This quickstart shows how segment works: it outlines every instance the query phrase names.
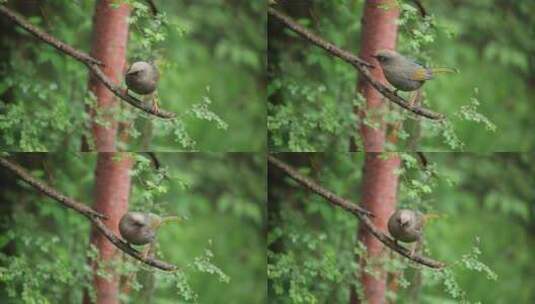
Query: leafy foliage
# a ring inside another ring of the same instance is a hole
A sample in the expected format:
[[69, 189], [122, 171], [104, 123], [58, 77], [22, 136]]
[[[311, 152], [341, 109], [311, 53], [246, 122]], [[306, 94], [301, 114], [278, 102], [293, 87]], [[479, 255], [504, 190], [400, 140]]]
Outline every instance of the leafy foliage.
[[[172, 120], [158, 119], [122, 103], [110, 112], [97, 111], [97, 123], [104, 124], [103, 115], [110, 115], [128, 125], [128, 143], [119, 143], [122, 150], [189, 150], [206, 149], [218, 151], [258, 151], [266, 145], [261, 135], [265, 134], [265, 92], [261, 88], [265, 68], [261, 58], [265, 48], [263, 23], [261, 22], [263, 7], [260, 3], [203, 0], [192, 3], [168, 2], [158, 3], [160, 13], [153, 17], [145, 0], [113, 1], [114, 7], [124, 2], [131, 4], [130, 33], [127, 56], [129, 63], [139, 60], [152, 60], [159, 67], [161, 79], [158, 90], [161, 108], [177, 113], [178, 117]], [[0, 124], [1, 131], [0, 146], [3, 150], [18, 151], [48, 151], [62, 149], [79, 150], [83, 134], [91, 147], [90, 118], [86, 113], [86, 108], [94, 108], [95, 103], [87, 91], [88, 73], [86, 67], [41, 42], [3, 18], [2, 25], [5, 33], [0, 40], [2, 47], [0, 65]], [[14, 4], [16, 10], [24, 12], [32, 23], [65, 42], [83, 50], [90, 50], [92, 21], [93, 1], [58, 1], [28, 4]], [[232, 10], [224, 9], [231, 4]]]
[[[159, 258], [179, 266], [180, 270], [173, 273], [159, 271], [121, 254], [112, 263], [99, 263], [99, 276], [110, 277], [110, 268], [126, 277], [131, 277], [131, 293], [121, 295], [121, 301], [127, 303], [218, 303], [221, 299], [221, 290], [225, 289], [225, 300], [238, 303], [263, 303], [265, 299], [265, 244], [263, 240], [265, 182], [260, 172], [265, 172], [265, 165], [261, 157], [243, 154], [163, 154], [157, 154], [161, 167], [156, 171], [153, 161], [144, 154], [133, 154], [136, 161], [131, 173], [133, 182], [130, 210], [150, 211], [162, 215], [176, 215], [184, 219], [183, 223], [163, 225], [158, 232], [156, 254]], [[87, 260], [99, 261], [97, 251], [89, 246], [90, 224], [83, 216], [63, 207], [24, 184], [2, 173], [0, 181], [3, 190], [0, 194], [6, 208], [1, 208], [0, 259], [0, 298], [9, 299], [10, 303], [29, 303], [80, 302], [85, 288], [92, 288], [92, 272]], [[60, 191], [81, 201], [91, 202], [96, 154], [91, 153], [69, 154], [17, 154], [18, 161], [35, 169], [32, 174], [46, 180]]]
[[[363, 255], [365, 250], [356, 238], [358, 221], [350, 214], [332, 206], [275, 170], [271, 172], [269, 181], [268, 290], [271, 303], [305, 303], [348, 302], [350, 286], [361, 292], [359, 273], [363, 270], [374, 274], [373, 266], [362, 270], [357, 261], [366, 257], [368, 265], [380, 264], [389, 274], [389, 283], [395, 277], [398, 288], [387, 292], [388, 301], [399, 303], [440, 303], [509, 302], [520, 303], [529, 302], [534, 296], [533, 290], [513, 288], [532, 283], [533, 236], [534, 219], [528, 210], [533, 208], [534, 159], [532, 154], [513, 153], [488, 155], [448, 153], [428, 153], [426, 168], [417, 155], [401, 153], [402, 165], [398, 172], [399, 178], [398, 207], [419, 209], [430, 217], [425, 229], [424, 254], [447, 263], [447, 268], [437, 271], [414, 264], [387, 249], [381, 258], [373, 261]], [[277, 155], [339, 195], [359, 202], [363, 153], [306, 154], [287, 153]]]
[[[423, 86], [423, 105], [447, 116], [447, 121], [440, 123], [416, 117], [387, 102], [388, 107], [380, 113], [388, 123], [404, 122], [403, 129], [399, 131], [397, 145], [388, 145], [387, 150], [397, 151], [408, 150], [463, 150], [478, 151], [529, 150], [535, 143], [523, 135], [534, 127], [528, 115], [533, 111], [531, 83], [535, 70], [534, 66], [528, 59], [535, 49], [534, 44], [526, 39], [535, 27], [528, 12], [534, 9], [533, 3], [521, 2], [506, 5], [503, 1], [491, 0], [466, 5], [453, 1], [442, 1], [438, 4], [424, 3], [429, 14], [423, 18], [410, 0], [398, 2], [400, 8], [398, 50], [431, 67], [456, 67], [461, 73], [434, 78]], [[269, 23], [268, 78], [268, 128], [270, 149], [280, 151], [347, 151], [350, 138], [358, 133], [357, 124], [371, 124], [353, 114], [353, 107], [363, 108], [356, 93], [356, 71], [346, 63], [334, 58], [270, 18]], [[360, 18], [364, 1], [343, 0], [339, 1], [281, 1], [275, 8], [283, 11], [321, 36], [341, 47], [358, 53], [361, 30]], [[504, 7], [495, 15], [495, 7]]]

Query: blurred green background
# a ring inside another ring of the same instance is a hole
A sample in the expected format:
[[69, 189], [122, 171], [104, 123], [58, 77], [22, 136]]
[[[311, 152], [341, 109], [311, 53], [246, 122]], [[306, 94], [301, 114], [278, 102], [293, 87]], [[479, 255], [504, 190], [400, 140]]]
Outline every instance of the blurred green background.
[[[188, 287], [198, 296], [197, 303], [266, 303], [265, 220], [265, 160], [259, 155], [234, 153], [224, 154], [196, 153], [158, 153], [157, 156], [169, 179], [162, 179], [163, 171], [155, 171], [147, 154], [136, 154], [136, 164], [133, 170], [133, 184], [129, 210], [142, 210], [164, 215], [178, 215], [188, 219], [184, 223], [163, 225], [157, 236], [159, 247], [158, 258], [181, 267], [187, 283], [173, 281], [171, 275], [157, 271], [152, 289], [143, 272], [137, 276], [143, 287], [123, 298], [122, 303], [194, 303], [184, 298]], [[84, 287], [91, 283], [90, 270], [86, 265], [90, 228], [88, 220], [81, 215], [63, 207], [1, 169], [0, 211], [0, 298], [2, 303], [80, 303]], [[96, 155], [91, 153], [69, 154], [14, 154], [14, 159], [60, 191], [82, 202], [92, 204]], [[216, 266], [224, 275], [210, 274]], [[222, 281], [226, 275], [229, 279], [228, 283]]]
[[[127, 57], [129, 62], [140, 59], [156, 61], [162, 75], [158, 90], [161, 108], [178, 114], [181, 120], [174, 125], [163, 120], [150, 118], [124, 103], [123, 108], [128, 109], [115, 117], [129, 120], [136, 117], [136, 123], [132, 129], [129, 144], [121, 148], [125, 150], [150, 150], [165, 151], [188, 150], [223, 151], [260, 151], [265, 149], [265, 112], [265, 5], [264, 1], [223, 0], [155, 1], [162, 16], [152, 17], [144, 0], [130, 0], [133, 6]], [[0, 129], [3, 135], [0, 139], [0, 149], [14, 151], [52, 151], [60, 149], [80, 150], [81, 138], [87, 131], [88, 118], [84, 110], [85, 104], [92, 102], [87, 90], [88, 72], [84, 65], [59, 53], [2, 17], [0, 24]], [[22, 14], [38, 27], [73, 46], [87, 52], [91, 49], [92, 19], [95, 1], [44, 1], [23, 0], [7, 2], [9, 7]], [[142, 133], [150, 129], [146, 124], [149, 119], [153, 122], [151, 144], [146, 147], [142, 145]], [[217, 115], [223, 122], [215, 123], [213, 114]]]
[[[477, 151], [527, 151], [535, 149], [535, 137], [527, 136], [535, 126], [531, 115], [534, 111], [535, 47], [535, 20], [532, 15], [535, 5], [534, 1], [518, 1], [488, 0], [467, 2], [454, 0], [436, 1], [421, 0], [429, 16], [425, 19], [421, 17], [412, 0], [401, 0], [401, 19], [395, 22], [400, 23], [397, 50], [429, 66], [443, 66], [459, 68], [459, 74], [441, 76], [425, 84], [426, 107], [446, 115], [451, 122], [447, 127], [422, 119], [419, 127], [413, 119], [408, 119], [397, 146], [387, 148], [394, 151], [413, 150], [436, 151], [454, 150]], [[352, 107], [363, 102], [356, 97], [357, 74], [352, 66], [333, 57], [287, 29], [273, 17], [268, 19], [268, 126], [270, 150], [285, 151], [349, 151], [349, 138], [358, 132], [359, 117], [352, 115]], [[317, 1], [299, 1], [280, 1], [273, 7], [284, 12], [324, 38], [343, 48], [358, 54], [360, 46], [364, 0]], [[407, 119], [408, 113], [402, 110], [400, 118], [396, 105], [386, 119]], [[411, 140], [418, 145], [408, 146]]]
[[[419, 267], [385, 249], [385, 266], [391, 273], [399, 272], [397, 292], [387, 293], [387, 299], [392, 303], [524, 303], [534, 303], [535, 293], [532, 287], [535, 283], [535, 213], [535, 155], [512, 153], [478, 154], [465, 153], [425, 153], [430, 164], [425, 171], [414, 154], [401, 154], [403, 160], [399, 178], [398, 207], [416, 208], [426, 213], [438, 215], [424, 227], [426, 255], [449, 264], [443, 273]], [[270, 303], [348, 303], [350, 286], [361, 287], [356, 274], [360, 269], [355, 257], [356, 253], [365, 254], [357, 243], [357, 221], [354, 216], [338, 208], [334, 208], [323, 199], [297, 184], [278, 169], [270, 166], [268, 184], [268, 291]], [[360, 153], [284, 153], [275, 155], [298, 169], [338, 195], [359, 203], [364, 155]], [[421, 269], [421, 278], [415, 275], [417, 269]]]

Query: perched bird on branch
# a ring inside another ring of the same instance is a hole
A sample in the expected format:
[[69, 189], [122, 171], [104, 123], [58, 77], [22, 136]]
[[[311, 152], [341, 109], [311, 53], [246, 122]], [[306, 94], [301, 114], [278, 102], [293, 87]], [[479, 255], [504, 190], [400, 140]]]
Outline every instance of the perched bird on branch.
[[408, 209], [399, 209], [394, 212], [391, 216], [388, 221], [388, 230], [391, 236], [396, 240], [409, 243], [421, 240], [423, 227], [425, 223], [425, 218], [423, 214], [417, 211], [412, 210]]
[[[142, 253], [143, 258], [146, 258], [154, 253], [155, 249], [155, 244], [156, 232], [163, 223], [174, 221], [181, 221], [177, 216], [161, 217], [153, 213], [135, 212], [126, 212], [121, 218], [119, 224], [119, 231], [121, 235], [129, 244], [138, 245], [145, 245], [149, 244], [149, 246], [145, 248]], [[122, 280], [123, 290], [128, 290], [133, 279], [136, 273], [133, 272]]]
[[119, 223], [119, 231], [122, 237], [129, 243], [136, 245], [145, 245], [151, 243], [155, 240], [157, 230], [163, 223], [173, 221], [180, 221], [179, 217], [172, 216], [163, 218], [153, 213], [133, 212], [128, 212], [123, 215]]
[[132, 64], [127, 71], [125, 77], [125, 81], [128, 89], [138, 94], [143, 95], [151, 95], [150, 97], [152, 100], [153, 106], [153, 110], [158, 110], [158, 105], [157, 96], [153, 96], [156, 90], [159, 79], [159, 72], [157, 68], [153, 63], [142, 61], [137, 61]]
[[389, 83], [397, 90], [406, 91], [414, 91], [418, 89], [423, 85], [425, 81], [432, 79], [436, 74], [443, 73], [454, 73], [459, 72], [455, 69], [447, 68], [427, 68], [400, 54], [391, 50], [379, 50], [373, 57], [377, 59], [382, 68], [384, 74]]

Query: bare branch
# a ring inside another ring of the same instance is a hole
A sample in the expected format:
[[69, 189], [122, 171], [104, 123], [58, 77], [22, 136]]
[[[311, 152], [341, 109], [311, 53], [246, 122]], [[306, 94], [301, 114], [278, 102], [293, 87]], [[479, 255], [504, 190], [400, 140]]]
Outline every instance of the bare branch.
[[288, 16], [280, 12], [275, 9], [270, 7], [268, 10], [269, 14], [281, 21], [287, 27], [307, 40], [320, 47], [327, 51], [329, 53], [345, 61], [354, 66], [364, 66], [374, 68], [374, 65], [366, 61], [361, 59], [357, 56], [350, 52], [342, 49], [318, 36], [305, 28]]
[[289, 175], [293, 179], [307, 188], [311, 190], [336, 205], [356, 215], [365, 216], [374, 216], [371, 212], [357, 205], [346, 199], [339, 197], [325, 188], [323, 188], [310, 179], [298, 173], [297, 171], [273, 156], [268, 155], [269, 162], [281, 169]]
[[51, 45], [60, 51], [69, 55], [79, 61], [93, 63], [91, 64], [103, 65], [102, 62], [92, 57], [88, 54], [72, 47], [66, 44], [29, 23], [25, 18], [13, 11], [2, 5], [0, 7], [0, 12], [23, 28], [27, 31], [43, 41]]
[[113, 83], [113, 81], [106, 76], [100, 68], [99, 65], [103, 65], [103, 63], [87, 54], [72, 47], [60, 41], [54, 37], [34, 26], [25, 19], [24, 17], [2, 5], [0, 7], [0, 12], [20, 26], [41, 40], [53, 46], [62, 53], [67, 55], [85, 64], [94, 75], [111, 91], [118, 97], [133, 106], [150, 114], [166, 119], [170, 119], [176, 116], [174, 113], [161, 110], [155, 109], [150, 105], [132, 96], [125, 93], [123, 89]]
[[401, 107], [418, 115], [434, 120], [440, 120], [445, 118], [444, 114], [437, 113], [427, 109], [414, 105], [412, 105], [393, 91], [378, 81], [373, 78], [368, 68], [374, 67], [373, 65], [348, 51], [342, 49], [329, 42], [305, 28], [288, 16], [280, 12], [273, 8], [269, 7], [268, 9], [268, 13], [283, 23], [287, 27], [305, 39], [322, 48], [330, 54], [343, 60], [354, 66], [367, 81], [378, 91], [389, 100]]
[[67, 207], [76, 210], [76, 211], [85, 215], [88, 217], [93, 217], [105, 219], [108, 217], [96, 211], [84, 204], [66, 196], [62, 194], [38, 180], [33, 177], [24, 169], [18, 165], [9, 161], [4, 158], [0, 158], [0, 165], [6, 168], [17, 175], [27, 183], [49, 197], [56, 200]]
[[147, 257], [146, 259], [138, 250], [133, 248], [126, 242], [122, 240], [118, 237], [103, 223], [101, 219], [106, 219], [107, 217], [84, 204], [66, 196], [58, 191], [35, 178], [25, 169], [14, 163], [0, 156], [0, 165], [13, 173], [19, 178], [36, 189], [65, 206], [74, 210], [86, 216], [97, 228], [100, 232], [104, 234], [109, 241], [122, 251], [136, 259], [150, 266], [166, 271], [174, 271], [179, 269], [176, 266], [159, 260]]
[[311, 180], [297, 172], [297, 170], [286, 164], [272, 155], [268, 155], [268, 162], [285, 172], [290, 177], [308, 189], [323, 197], [331, 204], [342, 208], [354, 214], [375, 237], [385, 245], [394, 251], [407, 258], [415, 262], [428, 267], [438, 269], [446, 266], [444, 263], [425, 257], [415, 254], [411, 254], [410, 250], [397, 244], [394, 240], [375, 227], [369, 217], [374, 215], [370, 212], [360, 207], [356, 204], [348, 200], [338, 196]]

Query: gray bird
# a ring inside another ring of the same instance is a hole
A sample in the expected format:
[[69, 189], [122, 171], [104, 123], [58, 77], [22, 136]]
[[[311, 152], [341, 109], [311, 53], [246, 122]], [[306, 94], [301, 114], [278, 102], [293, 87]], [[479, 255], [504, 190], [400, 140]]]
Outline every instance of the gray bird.
[[127, 212], [122, 217], [119, 223], [119, 231], [122, 237], [129, 243], [136, 245], [143, 245], [151, 243], [155, 238], [157, 230], [163, 223], [173, 221], [180, 221], [180, 218], [173, 216], [161, 217], [153, 213], [133, 212]]
[[125, 77], [125, 81], [128, 88], [138, 94], [145, 95], [151, 94], [156, 90], [159, 77], [159, 73], [157, 69], [154, 64], [142, 61], [138, 61], [133, 63], [127, 71]]
[[437, 73], [454, 73], [458, 71], [450, 68], [427, 68], [415, 62], [392, 50], [379, 50], [373, 57], [377, 59], [382, 68], [384, 74], [389, 83], [397, 90], [406, 91], [414, 91], [418, 89], [423, 85], [425, 81], [432, 79]]
[[129, 243], [136, 245], [144, 245], [150, 243], [155, 239], [156, 231], [162, 220], [160, 216], [152, 213], [133, 212], [129, 212], [124, 214], [119, 223], [119, 230], [122, 237]]
[[412, 210], [408, 209], [399, 209], [392, 214], [388, 221], [388, 230], [391, 236], [396, 240], [408, 243], [418, 241], [421, 239], [423, 231], [423, 227], [425, 223], [425, 218], [423, 214], [417, 211]]

